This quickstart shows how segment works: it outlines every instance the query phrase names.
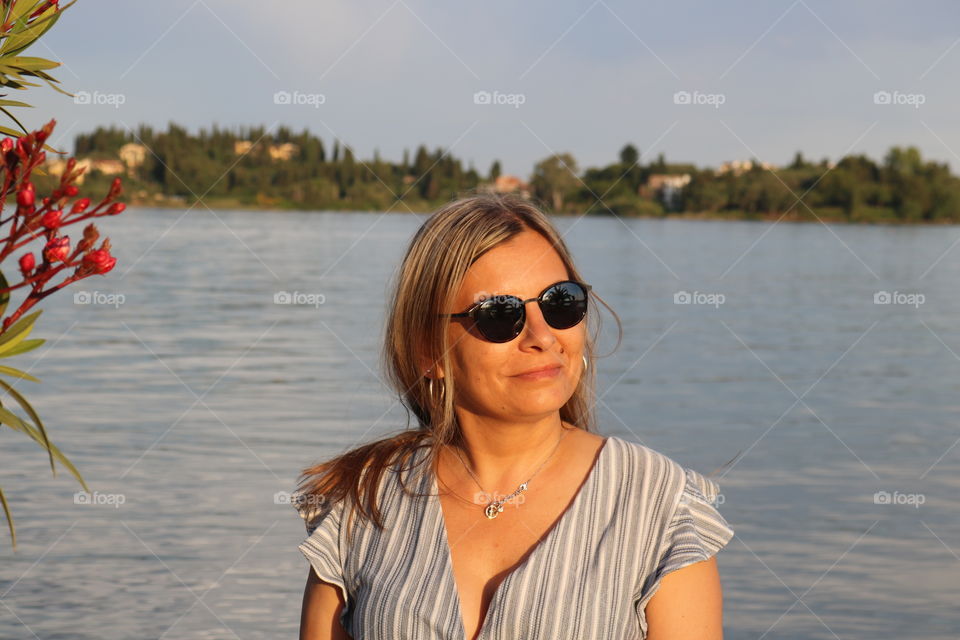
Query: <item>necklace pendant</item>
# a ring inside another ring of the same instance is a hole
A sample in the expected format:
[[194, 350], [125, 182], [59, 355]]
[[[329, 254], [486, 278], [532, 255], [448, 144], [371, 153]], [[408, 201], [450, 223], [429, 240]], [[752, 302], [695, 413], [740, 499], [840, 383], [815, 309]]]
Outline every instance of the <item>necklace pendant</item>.
[[488, 519], [493, 519], [503, 510], [502, 506], [497, 505], [492, 502], [486, 506], [485, 510], [485, 514]]

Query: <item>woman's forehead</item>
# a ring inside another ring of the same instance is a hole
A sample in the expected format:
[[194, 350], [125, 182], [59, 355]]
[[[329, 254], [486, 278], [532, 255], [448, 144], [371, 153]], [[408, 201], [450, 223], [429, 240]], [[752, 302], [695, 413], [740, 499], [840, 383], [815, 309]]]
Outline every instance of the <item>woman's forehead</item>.
[[501, 277], [473, 277], [466, 279], [461, 287], [458, 297], [464, 302], [475, 302], [489, 297], [493, 295], [512, 295], [525, 299], [537, 296], [545, 289], [554, 283], [568, 279], [566, 270], [561, 263], [561, 269], [539, 269], [522, 272], [514, 273]]
[[566, 266], [556, 249], [537, 232], [525, 231], [488, 251], [472, 264], [465, 275], [458, 297], [473, 300], [479, 293], [508, 294], [529, 298], [537, 295], [549, 285], [568, 278]]

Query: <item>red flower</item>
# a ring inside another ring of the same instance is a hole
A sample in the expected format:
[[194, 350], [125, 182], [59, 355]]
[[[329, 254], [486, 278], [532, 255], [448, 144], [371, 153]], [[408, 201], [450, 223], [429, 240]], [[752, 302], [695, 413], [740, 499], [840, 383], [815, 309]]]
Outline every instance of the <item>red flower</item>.
[[40, 221], [43, 226], [51, 230], [58, 228], [61, 224], [61, 216], [63, 212], [62, 210], [50, 210], [42, 216]]
[[105, 274], [113, 268], [116, 262], [116, 258], [111, 256], [108, 250], [99, 249], [90, 252], [84, 256], [82, 262], [84, 266], [91, 269], [98, 274]]
[[50, 0], [46, 2], [30, 15], [30, 20], [41, 15], [51, 7], [58, 8], [58, 0]]
[[108, 199], [112, 199], [116, 197], [121, 194], [122, 190], [122, 180], [118, 177], [113, 179], [108, 195]]
[[33, 184], [30, 182], [26, 182], [18, 193], [17, 196], [17, 202], [20, 207], [29, 207], [33, 205], [35, 201], [35, 192]]
[[52, 263], [66, 260], [70, 253], [70, 243], [69, 236], [65, 236], [60, 238], [54, 238], [48, 241], [44, 249], [44, 256], [46, 261]]
[[19, 262], [20, 269], [24, 276], [28, 276], [30, 272], [34, 269], [35, 265], [35, 259], [32, 253], [28, 252], [20, 257]]
[[75, 203], [72, 208], [71, 211], [72, 214], [81, 213], [89, 206], [90, 202], [90, 198], [82, 198]]

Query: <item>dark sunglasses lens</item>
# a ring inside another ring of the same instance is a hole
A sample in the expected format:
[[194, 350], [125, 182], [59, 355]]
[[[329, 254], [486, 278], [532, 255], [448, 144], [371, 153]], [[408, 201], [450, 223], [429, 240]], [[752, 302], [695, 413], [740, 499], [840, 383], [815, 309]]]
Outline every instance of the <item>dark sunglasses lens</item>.
[[522, 330], [524, 319], [524, 310], [520, 300], [511, 296], [498, 296], [481, 304], [477, 314], [477, 328], [484, 337], [493, 342], [507, 342], [518, 336]]
[[541, 311], [547, 323], [555, 329], [566, 329], [574, 326], [581, 322], [587, 312], [587, 292], [581, 285], [571, 282], [563, 282], [552, 287], [541, 297]]

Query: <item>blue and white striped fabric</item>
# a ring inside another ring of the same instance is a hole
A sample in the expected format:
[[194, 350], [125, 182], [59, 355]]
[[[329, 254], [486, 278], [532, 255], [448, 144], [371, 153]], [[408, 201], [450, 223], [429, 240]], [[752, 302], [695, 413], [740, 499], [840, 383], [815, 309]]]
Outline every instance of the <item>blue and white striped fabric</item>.
[[[610, 436], [603, 445], [589, 474], [566, 511], [522, 563], [500, 583], [489, 606], [478, 640], [643, 640], [647, 634], [645, 607], [666, 574], [715, 555], [735, 533], [714, 505], [720, 489], [716, 482], [643, 445]], [[420, 448], [402, 470], [385, 473], [378, 489], [378, 504], [384, 517], [385, 531], [355, 517], [352, 538], [347, 540], [343, 502], [319, 508], [293, 503], [305, 521], [308, 537], [298, 546], [321, 580], [340, 586], [346, 602], [340, 621], [354, 640], [463, 640], [465, 635], [439, 499], [426, 448]], [[398, 482], [401, 473], [411, 492], [432, 494], [425, 498], [404, 493]]]

